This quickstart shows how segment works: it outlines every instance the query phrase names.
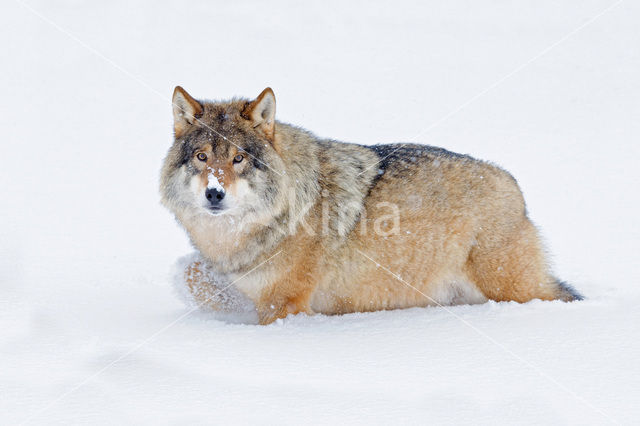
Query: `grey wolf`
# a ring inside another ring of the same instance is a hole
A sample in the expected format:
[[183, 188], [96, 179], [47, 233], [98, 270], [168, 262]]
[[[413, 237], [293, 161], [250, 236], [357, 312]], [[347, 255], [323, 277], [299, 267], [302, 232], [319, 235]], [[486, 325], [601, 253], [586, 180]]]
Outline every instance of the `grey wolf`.
[[[163, 163], [160, 188], [162, 203], [174, 214], [221, 283], [232, 283], [254, 302], [262, 325], [298, 312], [336, 314], [435, 305], [474, 304], [489, 300], [526, 302], [533, 299], [573, 301], [581, 296], [551, 273], [538, 232], [527, 216], [524, 199], [514, 177], [495, 165], [440, 148], [414, 144], [399, 144], [364, 146], [319, 138], [304, 129], [275, 120], [276, 104], [274, 92], [268, 87], [255, 100], [240, 99], [218, 102], [196, 100], [179, 86], [173, 93], [174, 141]], [[213, 303], [207, 292], [195, 291], [208, 283], [192, 281], [206, 275], [196, 273], [204, 266], [196, 262], [184, 270], [188, 288], [202, 304]]]

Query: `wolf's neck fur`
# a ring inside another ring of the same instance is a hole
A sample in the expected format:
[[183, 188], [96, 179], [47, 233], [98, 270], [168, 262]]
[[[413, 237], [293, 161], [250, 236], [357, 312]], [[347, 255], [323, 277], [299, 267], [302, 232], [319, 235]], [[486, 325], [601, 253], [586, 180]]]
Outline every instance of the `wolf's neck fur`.
[[[247, 270], [277, 251], [279, 247], [288, 237], [303, 232], [329, 246], [338, 246], [353, 229], [361, 215], [364, 200], [377, 174], [378, 167], [369, 167], [377, 163], [378, 157], [371, 149], [363, 146], [319, 139], [312, 134], [294, 126], [277, 122], [274, 144], [284, 164], [284, 172], [277, 177], [278, 200], [272, 209], [237, 221], [229, 217], [202, 217], [199, 221], [188, 220], [181, 223], [197, 223], [196, 229], [187, 229], [195, 246], [212, 262], [214, 269], [221, 273], [235, 273]], [[209, 239], [212, 234], [217, 236], [215, 242]], [[268, 173], [278, 173], [272, 169]]]

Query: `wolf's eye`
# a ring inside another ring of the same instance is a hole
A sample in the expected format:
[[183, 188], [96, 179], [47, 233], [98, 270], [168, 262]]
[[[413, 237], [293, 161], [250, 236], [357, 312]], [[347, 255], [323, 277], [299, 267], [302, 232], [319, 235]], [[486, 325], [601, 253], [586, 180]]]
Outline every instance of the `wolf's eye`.
[[243, 155], [239, 154], [234, 157], [233, 162], [235, 164], [237, 164], [243, 161], [244, 157]]
[[206, 161], [207, 159], [207, 155], [203, 153], [198, 153], [196, 156], [197, 159], [201, 161]]

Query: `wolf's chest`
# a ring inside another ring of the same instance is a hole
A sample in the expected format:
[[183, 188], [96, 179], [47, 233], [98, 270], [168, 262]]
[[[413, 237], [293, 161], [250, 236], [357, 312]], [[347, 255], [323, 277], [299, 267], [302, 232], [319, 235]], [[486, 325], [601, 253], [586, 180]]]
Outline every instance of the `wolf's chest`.
[[249, 273], [241, 274], [232, 274], [230, 278], [232, 283], [244, 294], [249, 298], [255, 302], [257, 302], [261, 297], [263, 290], [270, 285], [273, 275], [267, 266], [266, 268], [257, 269]]

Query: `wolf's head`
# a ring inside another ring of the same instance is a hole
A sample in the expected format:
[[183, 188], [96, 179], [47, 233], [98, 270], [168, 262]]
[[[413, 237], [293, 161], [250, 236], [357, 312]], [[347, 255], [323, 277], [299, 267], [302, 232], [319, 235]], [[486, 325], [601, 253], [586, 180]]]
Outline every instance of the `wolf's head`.
[[275, 95], [268, 87], [253, 101], [235, 99], [227, 102], [201, 102], [190, 96], [185, 90], [178, 86], [173, 92], [173, 109], [175, 140], [164, 162], [161, 178], [161, 195], [163, 204], [173, 212], [179, 219], [196, 215], [242, 217], [252, 215], [259, 216], [260, 212], [277, 210], [280, 202], [278, 190], [282, 182], [284, 165], [279, 154], [275, 126]]

